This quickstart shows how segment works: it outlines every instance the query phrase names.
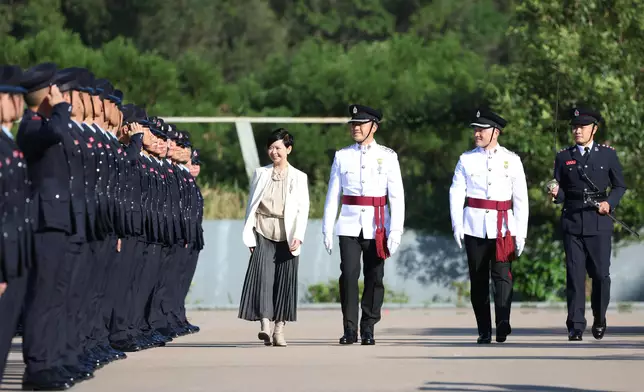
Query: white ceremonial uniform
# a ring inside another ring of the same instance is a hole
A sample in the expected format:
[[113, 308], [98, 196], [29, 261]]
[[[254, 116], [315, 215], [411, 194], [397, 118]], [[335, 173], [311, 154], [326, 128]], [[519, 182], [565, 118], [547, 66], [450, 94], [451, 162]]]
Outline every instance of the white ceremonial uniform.
[[[520, 156], [499, 145], [488, 151], [478, 147], [461, 155], [456, 166], [450, 190], [450, 211], [453, 231], [476, 237], [493, 239], [497, 237], [497, 211], [468, 207], [464, 208], [466, 197], [479, 199], [501, 201], [512, 200], [513, 208], [508, 211], [509, 232], [519, 240], [527, 237], [529, 209], [527, 185], [523, 167]], [[503, 236], [507, 230], [508, 226], [504, 221], [502, 231]]]
[[334, 227], [341, 195], [375, 197], [388, 196], [389, 202], [389, 208], [385, 205], [385, 228], [388, 235], [396, 240], [398, 244], [388, 244], [392, 255], [395, 249], [390, 249], [398, 245], [404, 228], [405, 207], [403, 183], [397, 154], [390, 148], [380, 145], [375, 140], [368, 145], [362, 146], [356, 143], [340, 150], [336, 151], [331, 170], [325, 204], [323, 223], [323, 232], [326, 238], [331, 237], [335, 231], [335, 235], [359, 237], [361, 230], [365, 239], [375, 239], [376, 226], [374, 216], [375, 207], [371, 206], [349, 205], [342, 205], [338, 220]]

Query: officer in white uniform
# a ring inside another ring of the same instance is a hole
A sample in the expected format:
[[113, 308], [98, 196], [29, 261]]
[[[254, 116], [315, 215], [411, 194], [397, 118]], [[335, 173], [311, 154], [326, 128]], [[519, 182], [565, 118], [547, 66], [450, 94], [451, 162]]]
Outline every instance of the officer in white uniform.
[[[361, 105], [350, 105], [349, 110], [352, 117], [349, 121], [351, 134], [355, 144], [336, 151], [330, 175], [323, 219], [324, 244], [330, 255], [332, 249], [334, 229], [339, 238], [341, 261], [341, 274], [339, 280], [344, 329], [344, 334], [340, 339], [340, 344], [351, 344], [357, 342], [358, 330], [358, 309], [360, 266], [361, 254], [363, 261], [364, 288], [361, 305], [362, 314], [359, 331], [362, 345], [374, 345], [374, 327], [381, 317], [381, 308], [384, 298], [384, 287], [383, 283], [385, 259], [396, 251], [400, 243], [404, 225], [405, 208], [403, 184], [397, 153], [373, 140], [383, 116], [380, 111]], [[335, 221], [340, 201], [343, 205], [336, 225]]]
[[[479, 336], [477, 343], [490, 343], [492, 331], [490, 310], [489, 289], [490, 268], [495, 291], [496, 342], [504, 342], [511, 332], [510, 317], [513, 283], [510, 263], [523, 252], [527, 234], [529, 210], [527, 186], [523, 166], [519, 156], [498, 144], [498, 138], [507, 122], [502, 117], [488, 110], [478, 110], [474, 121], [470, 124], [474, 129], [476, 148], [461, 155], [456, 167], [450, 191], [450, 209], [453, 234], [460, 249], [464, 240], [467, 255], [471, 288], [471, 301], [477, 321]], [[512, 240], [515, 235], [516, 246]]]

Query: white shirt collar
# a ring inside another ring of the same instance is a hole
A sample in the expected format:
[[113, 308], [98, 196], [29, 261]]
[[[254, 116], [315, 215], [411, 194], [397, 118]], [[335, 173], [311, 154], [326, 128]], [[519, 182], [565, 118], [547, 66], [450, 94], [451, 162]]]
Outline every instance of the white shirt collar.
[[[586, 147], [578, 145], [576, 146], [581, 154], [582, 155], [584, 155], [585, 151], [584, 152], [585, 148]], [[591, 151], [594, 145], [594, 141], [590, 141], [592, 142], [587, 146], [589, 149], [589, 151]]]
[[2, 126], [2, 130], [9, 138], [13, 140], [14, 139], [13, 136], [9, 130], [9, 129], [4, 126]]
[[374, 148], [378, 145], [375, 139], [369, 144], [367, 145], [360, 145], [359, 143], [355, 143], [357, 150], [362, 151], [367, 151]]
[[477, 151], [480, 153], [482, 153], [488, 155], [492, 155], [497, 153], [501, 151], [502, 147], [500, 144], [497, 144], [496, 147], [492, 148], [493, 149], [486, 150], [482, 147], [477, 147]]

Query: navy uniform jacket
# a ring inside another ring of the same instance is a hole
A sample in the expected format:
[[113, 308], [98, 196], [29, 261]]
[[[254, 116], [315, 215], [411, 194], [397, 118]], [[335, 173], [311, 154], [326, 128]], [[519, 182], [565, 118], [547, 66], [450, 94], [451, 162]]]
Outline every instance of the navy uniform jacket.
[[126, 233], [130, 236], [139, 237], [144, 234], [143, 229], [142, 207], [143, 203], [142, 197], [143, 181], [141, 166], [142, 159], [141, 152], [143, 134], [137, 134], [132, 136], [130, 141], [127, 147], [123, 147], [123, 152], [125, 159], [124, 171], [122, 175], [123, 184], [121, 194], [124, 208]]
[[137, 166], [140, 180], [141, 192], [141, 207], [143, 231], [145, 237], [145, 241], [149, 243], [153, 242], [152, 215], [153, 194], [152, 187], [152, 176], [150, 172], [150, 158], [142, 152], [140, 154], [139, 161]]
[[96, 218], [97, 233], [100, 239], [105, 239], [107, 235], [112, 233], [112, 223], [109, 214], [109, 202], [107, 193], [108, 189], [109, 167], [108, 156], [104, 147], [101, 131], [94, 127], [84, 123], [82, 125], [85, 131], [84, 135], [95, 154], [96, 176], [96, 185], [95, 190], [97, 203], [96, 208], [97, 215]]
[[27, 166], [22, 152], [14, 141], [0, 129], [0, 282], [9, 282], [13, 279], [22, 276], [27, 268], [30, 268], [32, 260], [32, 232], [29, 211], [30, 200], [29, 181], [27, 175]]
[[80, 132], [76, 126], [70, 121], [68, 125], [69, 131], [63, 135], [62, 140], [67, 152], [70, 174], [70, 183], [72, 206], [74, 212], [73, 227], [73, 234], [69, 241], [76, 243], [82, 243], [87, 242], [87, 233], [86, 229], [87, 221], [87, 207], [85, 191], [85, 159], [82, 147]]
[[35, 230], [59, 230], [72, 235], [72, 227], [73, 213], [70, 192], [70, 175], [66, 151], [62, 142], [62, 132], [68, 132], [69, 127], [71, 107], [68, 103], [62, 102], [53, 107], [51, 119], [43, 119], [36, 113], [27, 109], [20, 124], [17, 136], [17, 144], [24, 153], [29, 168], [28, 172], [33, 194], [35, 221]]
[[[579, 235], [594, 235], [611, 233], [613, 228], [613, 221], [606, 215], [600, 215], [596, 207], [587, 201], [585, 197], [589, 195], [594, 201], [608, 201], [612, 212], [618, 205], [626, 190], [621, 164], [614, 149], [610, 147], [594, 143], [590, 151], [583, 156], [576, 145], [562, 150], [556, 156], [554, 168], [554, 178], [559, 182], [559, 190], [555, 203], [559, 204], [563, 203], [561, 222], [563, 231], [570, 234]], [[590, 182], [584, 179], [583, 172], [599, 190], [594, 189]]]
[[85, 190], [86, 214], [86, 232], [88, 241], [95, 241], [100, 238], [97, 223], [97, 197], [96, 192], [97, 174], [96, 147], [90, 140], [91, 132], [88, 128], [84, 127], [82, 123], [75, 123], [76, 127], [79, 144], [83, 153]]

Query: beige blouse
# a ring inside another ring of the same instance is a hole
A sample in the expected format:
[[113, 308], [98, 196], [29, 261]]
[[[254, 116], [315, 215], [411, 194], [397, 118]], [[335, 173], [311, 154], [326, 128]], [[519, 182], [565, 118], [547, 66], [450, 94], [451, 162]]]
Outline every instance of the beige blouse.
[[279, 242], [287, 240], [284, 222], [284, 211], [286, 195], [286, 170], [279, 173], [273, 169], [271, 176], [271, 181], [268, 183], [262, 199], [256, 211], [256, 223], [255, 228], [258, 233], [268, 239]]

